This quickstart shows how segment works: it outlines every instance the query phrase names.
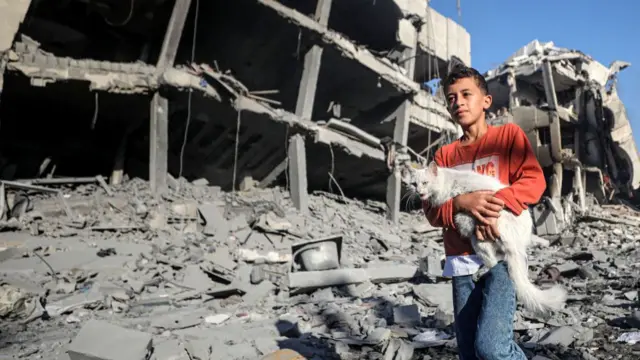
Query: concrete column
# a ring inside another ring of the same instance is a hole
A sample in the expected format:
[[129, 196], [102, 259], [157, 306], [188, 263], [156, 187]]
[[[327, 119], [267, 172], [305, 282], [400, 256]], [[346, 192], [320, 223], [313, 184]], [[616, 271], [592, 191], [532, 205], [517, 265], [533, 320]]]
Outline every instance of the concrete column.
[[542, 65], [543, 79], [547, 103], [550, 109], [550, 137], [551, 157], [554, 162], [553, 171], [553, 178], [552, 183], [556, 184], [550, 187], [550, 194], [552, 198], [559, 198], [561, 194], [563, 178], [562, 151], [561, 134], [560, 119], [557, 112], [558, 105], [551, 64], [548, 60], [545, 60]]
[[[398, 222], [400, 211], [400, 203], [402, 186], [400, 174], [394, 171], [387, 179], [386, 201], [388, 208], [387, 217], [394, 223]], [[410, 110], [412, 103], [410, 99], [406, 99], [400, 106], [396, 112], [394, 132], [394, 141], [404, 146], [407, 145], [410, 122]], [[417, 41], [413, 48], [405, 50], [404, 62], [404, 66], [407, 71], [407, 77], [413, 79], [415, 68], [415, 58], [417, 50]], [[395, 150], [403, 153], [404, 149], [399, 148]]]
[[[149, 176], [151, 191], [156, 194], [161, 194], [167, 190], [168, 152], [168, 114], [169, 110], [167, 98], [158, 90], [153, 96], [150, 107], [149, 166]], [[185, 21], [191, 4], [191, 0], [176, 0], [171, 17], [169, 21], [165, 36], [158, 60], [157, 65], [157, 71], [161, 73], [166, 69], [173, 66], [180, 41], [183, 31]]]
[[[290, 188], [292, 200], [297, 209], [303, 213], [308, 212], [308, 195], [306, 163], [306, 153], [304, 139], [299, 135], [294, 135], [290, 140], [290, 146], [288, 151]], [[302, 119], [311, 120], [312, 116], [323, 50], [320, 45], [315, 45], [305, 54], [304, 63], [304, 67], [298, 93], [295, 114]], [[315, 19], [322, 25], [326, 26], [328, 23], [332, 2], [332, 0], [318, 0], [315, 15]], [[283, 169], [287, 166], [279, 166], [275, 169]]]

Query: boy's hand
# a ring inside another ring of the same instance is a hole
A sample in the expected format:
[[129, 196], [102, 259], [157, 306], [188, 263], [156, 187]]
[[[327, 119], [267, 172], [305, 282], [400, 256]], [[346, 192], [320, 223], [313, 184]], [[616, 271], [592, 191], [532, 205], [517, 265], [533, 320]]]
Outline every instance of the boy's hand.
[[497, 226], [497, 218], [489, 218], [490, 224], [486, 225], [477, 225], [476, 230], [476, 236], [479, 241], [493, 241], [497, 240], [500, 236]]
[[464, 211], [469, 213], [474, 216], [477, 220], [486, 225], [491, 225], [490, 218], [498, 219], [499, 213], [504, 207], [504, 202], [494, 196], [494, 191], [478, 191], [457, 196], [453, 200], [454, 209], [457, 211]]

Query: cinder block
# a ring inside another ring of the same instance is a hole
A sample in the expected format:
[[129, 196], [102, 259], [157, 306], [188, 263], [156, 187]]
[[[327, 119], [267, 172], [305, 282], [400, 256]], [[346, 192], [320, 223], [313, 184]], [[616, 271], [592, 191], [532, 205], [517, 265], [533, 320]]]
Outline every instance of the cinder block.
[[143, 360], [148, 359], [152, 348], [152, 338], [151, 334], [127, 329], [99, 320], [91, 320], [82, 327], [77, 335], [68, 348], [67, 353], [71, 360]]

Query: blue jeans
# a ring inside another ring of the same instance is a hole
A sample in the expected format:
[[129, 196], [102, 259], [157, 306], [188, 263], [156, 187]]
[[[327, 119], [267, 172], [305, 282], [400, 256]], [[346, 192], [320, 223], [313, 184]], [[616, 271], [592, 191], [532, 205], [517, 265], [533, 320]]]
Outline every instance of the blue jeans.
[[526, 356], [515, 342], [513, 336], [513, 320], [516, 307], [516, 297], [513, 283], [509, 276], [505, 262], [500, 262], [485, 274], [474, 284], [472, 275], [453, 277], [453, 293], [455, 328], [460, 360], [527, 360]]

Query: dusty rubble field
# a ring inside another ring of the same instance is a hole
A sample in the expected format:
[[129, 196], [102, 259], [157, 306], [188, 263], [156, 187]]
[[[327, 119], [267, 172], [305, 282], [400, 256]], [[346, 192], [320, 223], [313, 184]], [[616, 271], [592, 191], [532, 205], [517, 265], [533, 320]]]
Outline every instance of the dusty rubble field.
[[[86, 359], [89, 355], [105, 359], [142, 357], [152, 347], [152, 359], [257, 359], [279, 348], [293, 348], [309, 359], [456, 359], [449, 282], [438, 277], [442, 247], [440, 232], [428, 226], [421, 213], [404, 214], [398, 227], [391, 226], [384, 218], [384, 204], [355, 201], [328, 194], [312, 195], [310, 215], [301, 217], [291, 206], [287, 194], [279, 190], [248, 190], [232, 195], [210, 187], [174, 182], [170, 193], [160, 203], [151, 199], [146, 183], [135, 179], [120, 187], [89, 185], [63, 190], [67, 212], [60, 198], [34, 195], [11, 210], [23, 220], [4, 221], [0, 241], [0, 272], [3, 285], [0, 289], [0, 359], [69, 359]], [[544, 282], [557, 279], [570, 289], [570, 301], [562, 312], [544, 320], [519, 311], [515, 320], [516, 336], [531, 359], [638, 359], [640, 347], [633, 342], [640, 340], [640, 311], [638, 307], [638, 267], [640, 263], [640, 214], [619, 205], [594, 208], [594, 216], [584, 219], [558, 241], [540, 245], [531, 251], [531, 276]], [[287, 277], [292, 245], [302, 242], [342, 234], [341, 266], [344, 270], [305, 272], [302, 268]], [[307, 292], [305, 287], [315, 284], [322, 287]], [[289, 293], [289, 285], [302, 287]]]

